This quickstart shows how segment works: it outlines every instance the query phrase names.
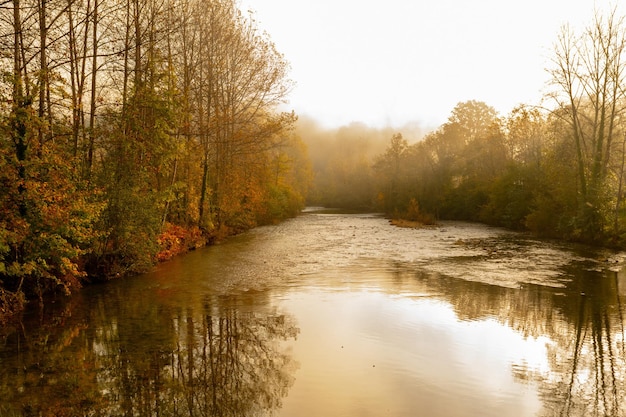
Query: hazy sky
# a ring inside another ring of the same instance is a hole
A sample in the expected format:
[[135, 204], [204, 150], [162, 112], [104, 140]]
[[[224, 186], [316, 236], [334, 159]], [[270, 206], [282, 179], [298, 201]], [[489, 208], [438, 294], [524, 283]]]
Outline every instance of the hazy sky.
[[458, 102], [474, 99], [484, 101], [505, 115], [519, 103], [538, 104], [548, 78], [546, 71], [560, 27], [567, 22], [582, 27], [591, 21], [595, 9], [608, 11], [616, 1], [602, 0], [274, 0], [241, 0], [241, 8], [254, 10], [259, 27], [267, 31], [279, 50], [291, 64], [291, 77], [297, 85], [290, 95], [289, 108], [300, 114], [311, 116], [327, 127], [335, 127], [359, 120], [373, 126], [400, 126], [409, 121], [418, 121], [427, 126], [437, 127], [443, 123]]

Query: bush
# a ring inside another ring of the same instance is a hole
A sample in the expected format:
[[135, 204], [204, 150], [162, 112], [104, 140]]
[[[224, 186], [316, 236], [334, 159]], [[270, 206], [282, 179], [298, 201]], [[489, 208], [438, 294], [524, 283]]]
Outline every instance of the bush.
[[164, 231], [157, 237], [157, 243], [159, 246], [159, 251], [156, 256], [157, 262], [162, 262], [180, 254], [186, 253], [190, 250], [203, 246], [206, 242], [200, 229], [196, 227], [186, 228], [176, 225], [167, 223]]

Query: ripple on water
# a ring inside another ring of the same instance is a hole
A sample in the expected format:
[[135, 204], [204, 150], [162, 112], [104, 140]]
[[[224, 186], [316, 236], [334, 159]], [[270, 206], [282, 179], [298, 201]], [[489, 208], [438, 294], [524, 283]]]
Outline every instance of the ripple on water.
[[[568, 247], [534, 239], [528, 235], [478, 224], [458, 222], [441, 222], [439, 226], [416, 229], [400, 228], [390, 225], [387, 219], [375, 214], [347, 214], [316, 212], [312, 211], [281, 225], [253, 230], [250, 234], [255, 241], [255, 250], [248, 253], [253, 259], [243, 259], [240, 268], [253, 266], [256, 273], [270, 274], [283, 280], [328, 273], [348, 274], [350, 281], [367, 278], [366, 269], [397, 263], [422, 271], [440, 274], [455, 278], [512, 288], [529, 283], [562, 288], [569, 278], [564, 268], [573, 262], [586, 260]], [[256, 258], [265, 259], [265, 264], [257, 264]]]

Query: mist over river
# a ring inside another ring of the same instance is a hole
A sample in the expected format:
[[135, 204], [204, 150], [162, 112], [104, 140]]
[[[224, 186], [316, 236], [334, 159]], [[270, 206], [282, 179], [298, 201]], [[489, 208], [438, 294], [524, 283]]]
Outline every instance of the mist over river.
[[0, 416], [401, 416], [626, 416], [626, 347], [624, 343], [626, 288], [625, 254], [562, 243], [538, 240], [531, 236], [476, 224], [449, 222], [419, 229], [396, 228], [380, 215], [339, 213], [310, 209], [293, 219], [277, 225], [262, 227], [157, 266], [153, 272], [129, 279], [88, 287], [68, 300], [58, 300], [42, 312], [30, 311], [20, 326], [0, 331]]

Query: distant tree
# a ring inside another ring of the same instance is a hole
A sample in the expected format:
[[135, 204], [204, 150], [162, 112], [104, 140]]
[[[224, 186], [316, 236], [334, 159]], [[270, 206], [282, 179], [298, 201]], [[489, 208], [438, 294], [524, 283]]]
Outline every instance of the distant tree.
[[383, 208], [388, 214], [405, 208], [404, 205], [408, 203], [407, 196], [403, 194], [403, 189], [406, 185], [407, 166], [406, 161], [409, 145], [405, 138], [399, 133], [393, 135], [387, 148], [384, 154], [377, 159], [374, 164], [374, 169], [382, 186], [379, 202], [382, 202]]
[[[512, 111], [507, 117], [503, 119], [500, 135], [501, 141], [492, 141], [490, 160], [498, 162], [491, 169], [491, 176], [486, 177], [488, 193], [488, 203], [481, 208], [480, 219], [486, 222], [516, 229], [524, 229], [529, 226], [528, 217], [531, 213], [535, 213], [540, 205], [538, 195], [545, 191], [547, 185], [543, 182], [545, 178], [544, 165], [546, 158], [548, 142], [547, 136], [548, 126], [544, 116], [538, 110], [524, 106], [520, 106]], [[534, 231], [546, 230], [542, 227]]]
[[434, 137], [438, 173], [441, 177], [440, 182], [442, 195], [440, 206], [437, 210], [441, 216], [471, 220], [478, 220], [480, 208], [488, 202], [486, 183], [501, 166], [503, 158], [502, 138], [500, 124], [495, 109], [482, 102], [472, 100], [456, 104], [448, 120]]
[[462, 138], [465, 144], [469, 144], [474, 140], [483, 137], [488, 134], [493, 124], [497, 118], [497, 113], [495, 109], [483, 102], [474, 100], [458, 103], [452, 111], [447, 123], [444, 125], [444, 129], [455, 129], [457, 134]]
[[547, 129], [554, 132], [555, 137], [550, 139], [549, 146], [544, 150], [540, 167], [517, 165], [521, 181], [520, 185], [531, 192], [525, 200], [531, 206], [525, 222], [530, 230], [540, 235], [558, 238], [575, 239], [581, 239], [578, 220], [579, 210], [580, 188], [576, 160], [576, 150], [571, 141], [571, 136], [567, 134], [569, 130], [565, 121], [556, 117], [550, 117], [546, 122]]
[[543, 154], [547, 147], [547, 122], [544, 115], [537, 109], [526, 106], [517, 106], [507, 118], [505, 123], [506, 135], [505, 143], [508, 155], [510, 159], [525, 166], [535, 165], [537, 167], [541, 165]]

